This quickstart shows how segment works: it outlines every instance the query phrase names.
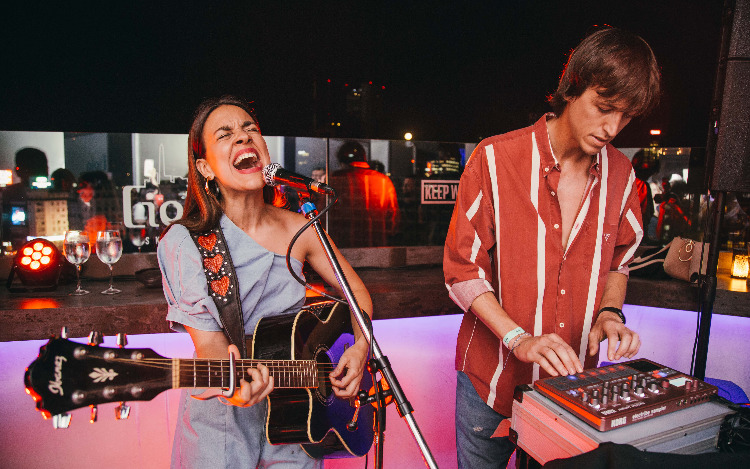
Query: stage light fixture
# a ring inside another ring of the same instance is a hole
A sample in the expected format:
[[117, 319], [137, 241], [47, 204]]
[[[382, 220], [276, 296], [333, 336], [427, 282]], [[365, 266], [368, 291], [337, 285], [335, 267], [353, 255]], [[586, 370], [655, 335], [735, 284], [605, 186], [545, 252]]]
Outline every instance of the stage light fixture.
[[[28, 242], [17, 251], [7, 282], [7, 288], [11, 291], [51, 291], [57, 288], [63, 261], [60, 251], [48, 240], [41, 238], [37, 238]], [[23, 286], [13, 285], [13, 279], [16, 274]]]

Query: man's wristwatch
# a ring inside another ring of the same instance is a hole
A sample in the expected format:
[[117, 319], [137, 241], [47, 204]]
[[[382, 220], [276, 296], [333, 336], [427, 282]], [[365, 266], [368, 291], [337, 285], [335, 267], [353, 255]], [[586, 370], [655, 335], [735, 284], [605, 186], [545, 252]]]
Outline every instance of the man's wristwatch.
[[621, 320], [623, 324], [626, 324], [626, 319], [621, 309], [614, 307], [604, 307], [599, 310], [599, 314], [600, 314], [605, 311], [607, 311], [615, 313]]

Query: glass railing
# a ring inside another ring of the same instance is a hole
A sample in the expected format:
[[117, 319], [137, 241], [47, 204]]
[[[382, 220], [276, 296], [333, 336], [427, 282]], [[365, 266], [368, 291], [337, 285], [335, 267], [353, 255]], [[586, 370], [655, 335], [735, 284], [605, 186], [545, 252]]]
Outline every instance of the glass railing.
[[[61, 238], [66, 229], [86, 229], [96, 231], [108, 227], [122, 230], [125, 252], [153, 252], [162, 229], [181, 216], [187, 185], [187, 135], [37, 132], [0, 132], [0, 182], [3, 212], [1, 233], [4, 250], [11, 253], [29, 239], [37, 237]], [[476, 143], [467, 143], [267, 136], [266, 140], [273, 161], [289, 170], [324, 181], [335, 188], [339, 201], [328, 214], [325, 225], [334, 241], [341, 247], [411, 246], [416, 245], [438, 246], [444, 243], [462, 170]], [[702, 196], [702, 176], [691, 161], [702, 149], [678, 148], [621, 149], [631, 160], [637, 153], [648, 171], [638, 173], [647, 181], [652, 194], [652, 216], [647, 219], [649, 241], [664, 243], [672, 237], [697, 232], [706, 203]], [[739, 209], [737, 221], [732, 223], [733, 237], [747, 237], [747, 215]], [[289, 210], [298, 210], [300, 197], [296, 190], [276, 186], [285, 197]], [[320, 210], [327, 199], [313, 195], [312, 199]]]

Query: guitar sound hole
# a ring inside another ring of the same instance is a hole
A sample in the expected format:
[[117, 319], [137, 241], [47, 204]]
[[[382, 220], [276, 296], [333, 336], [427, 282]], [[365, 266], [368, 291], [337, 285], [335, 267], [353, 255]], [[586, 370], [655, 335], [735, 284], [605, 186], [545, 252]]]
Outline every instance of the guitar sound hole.
[[334, 396], [330, 380], [328, 376], [333, 367], [330, 357], [328, 354], [326, 349], [323, 348], [316, 350], [315, 359], [318, 365], [318, 386], [315, 391], [316, 398], [322, 403], [325, 404], [332, 400]]

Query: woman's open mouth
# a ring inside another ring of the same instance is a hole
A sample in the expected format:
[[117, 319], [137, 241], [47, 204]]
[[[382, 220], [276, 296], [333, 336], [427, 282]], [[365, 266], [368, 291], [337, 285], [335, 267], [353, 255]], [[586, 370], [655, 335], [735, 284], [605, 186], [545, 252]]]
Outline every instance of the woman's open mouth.
[[233, 164], [236, 169], [241, 171], [253, 168], [257, 166], [260, 160], [258, 155], [253, 149], [244, 150], [237, 156]]

